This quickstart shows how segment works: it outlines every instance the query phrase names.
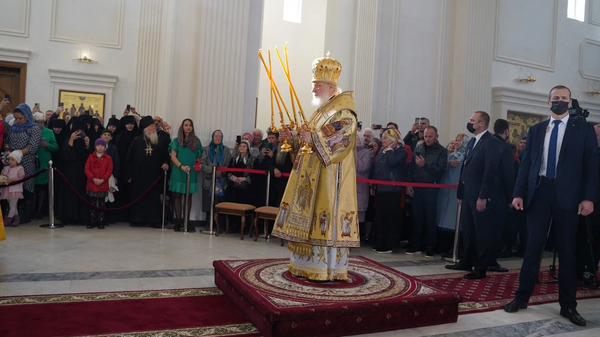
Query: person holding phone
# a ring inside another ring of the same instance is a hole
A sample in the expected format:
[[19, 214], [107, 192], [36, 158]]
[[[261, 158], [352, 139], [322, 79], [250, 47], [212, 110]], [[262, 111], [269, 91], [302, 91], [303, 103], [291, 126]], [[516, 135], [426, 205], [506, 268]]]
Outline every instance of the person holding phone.
[[[86, 190], [87, 180], [85, 173], [85, 165], [89, 156], [93, 149], [90, 145], [90, 140], [86, 135], [84, 130], [87, 129], [86, 123], [76, 118], [72, 124], [72, 132], [66, 144], [61, 148], [63, 161], [63, 165], [62, 172], [68, 181], [81, 196], [87, 196]], [[90, 218], [89, 207], [78, 197], [74, 194], [68, 186], [62, 184], [58, 191], [56, 200], [61, 200], [56, 204], [57, 218], [61, 220], [64, 225], [71, 224], [85, 225], [89, 224]]]
[[418, 143], [424, 140], [424, 132], [426, 128], [430, 126], [430, 122], [428, 118], [424, 117], [416, 118], [414, 123], [411, 129], [404, 138], [405, 144], [409, 145], [413, 151]]

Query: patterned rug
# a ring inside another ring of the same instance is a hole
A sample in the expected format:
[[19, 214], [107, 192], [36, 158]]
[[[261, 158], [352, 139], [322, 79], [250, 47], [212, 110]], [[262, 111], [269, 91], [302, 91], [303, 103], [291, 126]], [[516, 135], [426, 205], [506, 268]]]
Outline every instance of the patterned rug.
[[[514, 299], [515, 293], [519, 286], [519, 277], [520, 269], [513, 269], [506, 273], [488, 273], [486, 279], [476, 280], [468, 280], [462, 279], [466, 272], [447, 274], [420, 276], [414, 277], [429, 285], [461, 296], [463, 300], [459, 305], [459, 314], [466, 314], [500, 309]], [[537, 284], [528, 304], [530, 305], [543, 304], [547, 303], [558, 302], [558, 283]], [[577, 299], [595, 298], [600, 297], [600, 290], [594, 290], [578, 287], [577, 292]], [[540, 271], [539, 278], [542, 282], [550, 281], [554, 280], [547, 269]]]
[[289, 259], [215, 261], [215, 284], [241, 309], [264, 336], [341, 336], [370, 333], [422, 326], [456, 322], [459, 296], [448, 293], [427, 285], [407, 275], [360, 256], [352, 256], [349, 260], [349, 280], [330, 283], [315, 283], [292, 276], [288, 270]]
[[7, 337], [45, 337], [64, 336], [141, 337], [218, 336], [259, 336], [258, 331], [236, 307], [216, 288], [195, 289], [101, 293], [5, 297], [0, 298], [0, 336]]

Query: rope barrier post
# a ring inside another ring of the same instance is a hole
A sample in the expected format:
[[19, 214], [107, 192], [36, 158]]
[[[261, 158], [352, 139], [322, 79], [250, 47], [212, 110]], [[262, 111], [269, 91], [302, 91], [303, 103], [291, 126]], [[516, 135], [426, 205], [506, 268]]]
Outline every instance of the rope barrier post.
[[454, 242], [453, 249], [453, 254], [452, 259], [446, 258], [444, 258], [445, 261], [454, 263], [458, 263], [458, 250], [459, 246], [460, 230], [460, 215], [461, 207], [460, 203], [457, 207], [456, 221], [455, 232]]
[[65, 226], [63, 225], [55, 224], [54, 203], [54, 173], [53, 162], [49, 160], [48, 165], [49, 163], [48, 173], [49, 177], [48, 186], [48, 194], [49, 216], [49, 224], [44, 224], [40, 226], [41, 228], [54, 229], [61, 228]]
[[184, 221], [184, 233], [187, 233], [188, 223], [189, 219], [188, 215], [188, 211], [190, 206], [189, 198], [190, 178], [190, 174], [191, 173], [187, 172], [186, 181], [186, 186], [184, 198], [185, 198], [184, 203], [184, 215], [183, 213]]
[[163, 174], [164, 175], [163, 190], [162, 209], [162, 227], [161, 225], [162, 230], [166, 230], [165, 224], [166, 220], [165, 218], [166, 216], [166, 206], [167, 186], [167, 173], [165, 170]]
[[[267, 170], [267, 175], [266, 194], [266, 200], [265, 205], [269, 207], [270, 192], [271, 176], [271, 172]], [[265, 240], [267, 240], [271, 237], [268, 233], [268, 221], [266, 218], [264, 221], [264, 236]]]
[[214, 215], [214, 208], [215, 198], [214, 194], [216, 182], [216, 166], [213, 166], [212, 171], [212, 175], [211, 190], [209, 191], [212, 191], [210, 196], [211, 200], [210, 219], [208, 219], [209, 225], [209, 231], [203, 231], [200, 233], [211, 235], [215, 235], [215, 233], [213, 229]]

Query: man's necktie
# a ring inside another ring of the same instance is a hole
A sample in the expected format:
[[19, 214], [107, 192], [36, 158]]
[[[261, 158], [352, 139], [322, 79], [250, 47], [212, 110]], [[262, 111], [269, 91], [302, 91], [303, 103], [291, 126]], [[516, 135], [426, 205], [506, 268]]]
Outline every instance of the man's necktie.
[[467, 144], [466, 149], [466, 153], [468, 157], [471, 152], [472, 152], [474, 145], [476, 141], [476, 138], [474, 137], [472, 137]]
[[551, 133], [548, 152], [548, 158], [546, 168], [546, 177], [549, 179], [554, 179], [556, 175], [556, 164], [557, 148], [558, 132], [560, 120], [553, 120], [554, 125], [553, 129]]

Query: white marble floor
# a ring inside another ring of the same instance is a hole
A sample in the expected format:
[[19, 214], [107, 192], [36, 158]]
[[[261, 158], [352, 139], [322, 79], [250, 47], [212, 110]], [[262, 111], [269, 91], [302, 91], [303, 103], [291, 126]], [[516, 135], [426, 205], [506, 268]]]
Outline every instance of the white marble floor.
[[[223, 235], [215, 237], [197, 233], [185, 234], [146, 228], [132, 228], [125, 224], [112, 225], [104, 230], [89, 230], [84, 227], [69, 227], [53, 230], [39, 229], [39, 222], [6, 229], [8, 239], [0, 243], [0, 296], [142, 290], [214, 287], [212, 265], [214, 259], [263, 258], [289, 257], [289, 252], [276, 240], [255, 242], [246, 236], [244, 241], [239, 241], [239, 235]], [[457, 323], [377, 334], [371, 336], [507, 336], [515, 337], [528, 336], [562, 336], [567, 337], [600, 336], [600, 299], [579, 301], [578, 312], [589, 321], [586, 328], [577, 327], [558, 315], [559, 307], [557, 303], [530, 307], [515, 314], [508, 314], [501, 310], [460, 316]], [[352, 249], [352, 255], [361, 255], [385, 264], [409, 275], [425, 275], [449, 272], [437, 255], [432, 261], [421, 255], [408, 256], [399, 251], [388, 255], [379, 255], [366, 248]], [[499, 262], [507, 268], [520, 268], [520, 259], [513, 259]], [[543, 265], [550, 265], [551, 259], [545, 259]]]

